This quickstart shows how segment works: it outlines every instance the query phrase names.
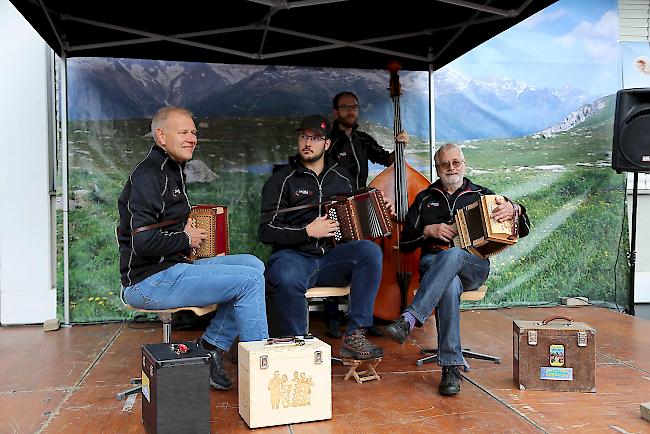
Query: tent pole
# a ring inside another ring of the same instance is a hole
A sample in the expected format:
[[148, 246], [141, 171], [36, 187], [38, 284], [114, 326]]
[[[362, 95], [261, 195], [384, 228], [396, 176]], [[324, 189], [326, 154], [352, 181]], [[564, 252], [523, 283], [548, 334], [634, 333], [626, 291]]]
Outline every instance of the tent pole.
[[64, 309], [64, 325], [70, 325], [69, 268], [69, 196], [68, 173], [68, 149], [67, 106], [68, 102], [67, 95], [67, 58], [64, 52], [61, 58], [62, 62], [61, 75], [61, 106], [61, 142], [62, 176], [62, 199], [61, 203], [63, 222], [62, 220], [63, 232], [63, 257]]
[[429, 141], [430, 151], [429, 156], [430, 166], [429, 164], [430, 178], [431, 182], [434, 182], [436, 173], [434, 169], [435, 138], [435, 97], [434, 74], [434, 67], [432, 63], [429, 63], [428, 76], [429, 109], [428, 113], [429, 117]]

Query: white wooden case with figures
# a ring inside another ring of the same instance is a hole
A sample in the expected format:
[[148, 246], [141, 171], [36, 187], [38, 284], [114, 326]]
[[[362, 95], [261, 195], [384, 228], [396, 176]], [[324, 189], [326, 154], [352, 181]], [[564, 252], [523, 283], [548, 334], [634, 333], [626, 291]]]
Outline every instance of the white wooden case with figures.
[[265, 341], [243, 342], [238, 345], [238, 371], [239, 413], [250, 428], [255, 428], [294, 423], [331, 419], [332, 415], [331, 388], [331, 346], [311, 336], [307, 338], [270, 339]]

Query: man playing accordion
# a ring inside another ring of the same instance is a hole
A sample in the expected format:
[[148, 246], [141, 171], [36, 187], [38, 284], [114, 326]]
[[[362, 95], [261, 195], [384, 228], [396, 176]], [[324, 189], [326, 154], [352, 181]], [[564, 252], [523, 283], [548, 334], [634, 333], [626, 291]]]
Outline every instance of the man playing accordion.
[[[460, 295], [462, 291], [476, 289], [487, 280], [490, 269], [490, 261], [453, 246], [452, 240], [458, 234], [453, 222], [454, 215], [458, 210], [479, 200], [481, 196], [494, 194], [491, 190], [475, 184], [464, 176], [466, 168], [463, 154], [460, 148], [453, 144], [444, 144], [434, 155], [435, 166], [439, 179], [418, 195], [408, 211], [406, 224], [402, 234], [400, 250], [411, 251], [418, 247], [422, 248], [420, 263], [420, 284], [412, 303], [397, 320], [385, 328], [385, 334], [400, 344], [404, 342], [415, 325], [422, 325], [435, 309], [439, 334], [438, 362], [442, 369], [442, 378], [438, 391], [444, 395], [456, 395], [460, 390], [461, 375], [458, 368], [464, 365], [460, 337]], [[498, 200], [491, 217], [499, 222], [518, 218], [519, 237], [527, 236], [529, 229], [529, 222], [524, 208], [507, 200]]]
[[[366, 331], [373, 323], [373, 307], [381, 276], [382, 252], [376, 244], [367, 240], [355, 240], [334, 246], [330, 239], [338, 229], [338, 223], [324, 215], [320, 203], [338, 194], [350, 194], [353, 190], [349, 173], [337, 164], [325, 159], [325, 152], [330, 145], [328, 121], [322, 116], [314, 115], [304, 118], [298, 130], [298, 155], [289, 159], [289, 164], [277, 170], [265, 184], [262, 191], [262, 214], [259, 226], [259, 241], [274, 246], [265, 273], [273, 295], [272, 312], [280, 318], [281, 335], [305, 335], [307, 326], [305, 293], [312, 286], [342, 286], [350, 284], [349, 322], [341, 347], [341, 356], [354, 359], [369, 359], [383, 356], [383, 350], [366, 339]], [[303, 205], [307, 206], [287, 213], [282, 210]]]

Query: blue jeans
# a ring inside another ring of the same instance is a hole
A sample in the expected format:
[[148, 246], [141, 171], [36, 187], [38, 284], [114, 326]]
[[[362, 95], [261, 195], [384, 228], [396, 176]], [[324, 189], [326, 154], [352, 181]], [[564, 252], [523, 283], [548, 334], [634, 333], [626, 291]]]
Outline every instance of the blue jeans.
[[228, 350], [238, 334], [242, 342], [266, 339], [268, 335], [265, 306], [264, 289], [264, 263], [254, 256], [246, 254], [222, 256], [202, 259], [190, 263], [178, 263], [167, 269], [157, 273], [123, 290], [124, 301], [132, 307], [146, 309], [163, 309], [187, 306], [202, 306], [218, 304], [218, 310], [203, 335], [203, 339], [223, 350]]
[[422, 325], [436, 308], [436, 323], [438, 334], [438, 364], [442, 366], [451, 365], [463, 365], [462, 349], [460, 339], [460, 296], [463, 290], [469, 290], [478, 288], [487, 280], [490, 269], [490, 262], [459, 248], [453, 248], [434, 254], [427, 254], [420, 259], [420, 284], [412, 303], [406, 310], [411, 312]]
[[341, 244], [330, 250], [323, 256], [310, 255], [289, 249], [280, 250], [271, 255], [267, 264], [266, 277], [274, 292], [273, 303], [273, 311], [281, 316], [281, 334], [286, 335], [304, 335], [307, 330], [307, 302], [305, 295], [308, 288], [315, 286], [344, 286], [350, 283], [348, 333], [359, 328], [372, 327], [374, 302], [381, 278], [382, 252], [378, 245], [368, 240], [358, 240]]

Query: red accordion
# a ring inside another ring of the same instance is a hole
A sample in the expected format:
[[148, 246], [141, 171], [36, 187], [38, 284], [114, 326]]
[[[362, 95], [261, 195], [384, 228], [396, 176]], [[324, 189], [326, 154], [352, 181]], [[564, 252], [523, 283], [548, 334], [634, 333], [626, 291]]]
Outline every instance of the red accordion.
[[360, 190], [349, 196], [342, 195], [334, 197], [333, 201], [323, 205], [328, 218], [339, 222], [339, 226], [333, 238], [335, 244], [347, 241], [378, 238], [390, 235], [392, 230], [392, 224], [390, 215], [387, 209], [381, 192], [373, 188]]
[[198, 249], [194, 249], [189, 258], [192, 260], [229, 254], [229, 236], [227, 207], [222, 205], [206, 205], [202, 204], [193, 206], [188, 218], [193, 219], [196, 227], [206, 230], [207, 238], [203, 241]]

